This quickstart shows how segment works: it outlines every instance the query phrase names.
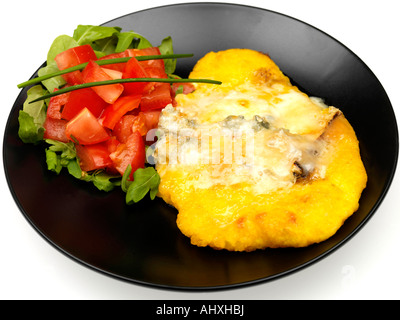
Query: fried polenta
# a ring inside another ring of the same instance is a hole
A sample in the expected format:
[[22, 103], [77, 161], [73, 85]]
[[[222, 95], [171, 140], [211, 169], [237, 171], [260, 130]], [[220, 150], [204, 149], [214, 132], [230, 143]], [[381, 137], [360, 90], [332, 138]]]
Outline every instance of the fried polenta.
[[347, 218], [357, 210], [361, 194], [366, 185], [367, 177], [360, 155], [358, 140], [352, 127], [338, 108], [325, 105], [321, 99], [310, 97], [295, 87], [268, 55], [248, 49], [230, 49], [225, 51], [209, 53], [199, 60], [189, 78], [206, 78], [222, 81], [222, 85], [198, 84], [192, 93], [177, 95], [177, 107], [168, 106], [162, 112], [159, 123], [160, 136], [155, 150], [156, 168], [160, 175], [159, 196], [178, 210], [177, 224], [182, 233], [191, 239], [193, 245], [238, 251], [252, 251], [257, 249], [287, 247], [303, 247], [326, 240], [337, 232]]

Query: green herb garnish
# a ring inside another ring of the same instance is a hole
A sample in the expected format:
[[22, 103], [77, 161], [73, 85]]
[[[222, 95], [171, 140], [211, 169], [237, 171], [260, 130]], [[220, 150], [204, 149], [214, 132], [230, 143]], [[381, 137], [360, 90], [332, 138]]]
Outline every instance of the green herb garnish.
[[[39, 83], [46, 80], [72, 72], [82, 70], [86, 67], [88, 63], [83, 63], [70, 68], [65, 69], [60, 71], [54, 72], [37, 77], [29, 80], [22, 83], [18, 84], [18, 88], [22, 88], [31, 85]], [[163, 55], [139, 56], [135, 57], [139, 61], [153, 60], [162, 59], [174, 59], [179, 58], [192, 57], [194, 54], [167, 54]], [[126, 58], [121, 58], [102, 60], [93, 61], [99, 65], [106, 65], [113, 64], [124, 63], [128, 61], [134, 57], [125, 57]]]
[[[157, 171], [152, 167], [147, 167], [143, 169], [139, 167], [133, 174], [134, 181], [125, 181], [127, 187], [126, 192], [126, 203], [129, 205], [137, 202], [141, 200], [150, 192], [150, 199], [154, 200], [158, 192], [158, 188], [160, 181], [160, 177]], [[127, 170], [124, 174], [125, 178], [129, 176], [132, 169], [129, 164]]]
[[33, 103], [53, 97], [59, 95], [70, 92], [76, 90], [98, 86], [108, 85], [121, 83], [142, 82], [151, 82], [174, 83], [204, 83], [215, 84], [219, 85], [222, 82], [208, 79], [183, 79], [161, 78], [127, 78], [125, 79], [117, 79], [102, 81], [94, 82], [79, 84], [74, 86], [66, 87], [51, 93], [46, 94], [31, 101], [28, 103]]

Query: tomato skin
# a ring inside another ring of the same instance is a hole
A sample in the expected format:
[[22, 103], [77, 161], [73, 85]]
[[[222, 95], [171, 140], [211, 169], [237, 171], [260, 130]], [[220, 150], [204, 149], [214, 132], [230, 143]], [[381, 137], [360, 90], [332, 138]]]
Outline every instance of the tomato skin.
[[83, 108], [74, 118], [67, 123], [65, 132], [67, 137], [72, 141], [76, 140], [82, 145], [90, 145], [98, 143], [105, 141], [109, 139], [109, 134], [104, 127], [100, 124], [98, 120], [87, 108]]
[[121, 118], [124, 115], [128, 112], [133, 110], [139, 107], [139, 104], [141, 100], [141, 95], [131, 95], [125, 96], [119, 98], [115, 103], [110, 105], [105, 108], [104, 112], [101, 117], [101, 121], [102, 125], [112, 130], [116, 124]]
[[115, 152], [117, 148], [120, 143], [115, 136], [111, 136], [108, 140], [104, 142], [106, 145], [108, 149], [109, 153], [111, 153]]
[[120, 142], [125, 144], [128, 139], [128, 138], [132, 133], [132, 127], [136, 116], [134, 115], [129, 114], [122, 117], [121, 118], [116, 124], [113, 130], [113, 134], [117, 139]]
[[[126, 66], [122, 77], [123, 79], [132, 78], [148, 78], [147, 74], [143, 68], [135, 58], [133, 56], [126, 64]], [[133, 82], [131, 83], [125, 83], [123, 84], [124, 88], [124, 93], [128, 95], [137, 94], [142, 94], [145, 88], [148, 84], [148, 82]]]
[[[134, 57], [148, 55], [162, 55], [158, 47], [150, 47], [152, 48], [136, 49], [128, 49], [122, 52], [110, 54], [100, 58], [97, 60], [106, 60], [113, 59], [130, 57]], [[160, 68], [163, 70], [165, 69], [164, 60], [160, 59], [153, 60], [139, 61], [139, 63], [143, 68], [148, 67], [155, 67]], [[118, 64], [103, 65], [104, 69], [105, 68], [116, 70], [121, 72], [125, 71], [126, 63], [116, 63]]]
[[147, 129], [149, 130], [157, 128], [158, 126], [159, 119], [161, 112], [160, 110], [155, 110], [157, 111], [152, 111], [142, 112]]
[[[82, 72], [83, 82], [87, 83], [112, 80], [113, 78], [96, 63], [91, 60]], [[115, 84], [100, 86], [96, 86], [92, 87], [93, 91], [94, 91], [106, 102], [110, 104], [114, 103], [122, 93], [124, 90], [124, 86], [119, 83]]]
[[91, 171], [101, 169], [105, 169], [113, 166], [113, 162], [109, 156], [110, 154], [108, 147], [105, 143], [97, 143], [99, 144], [87, 145], [76, 145], [77, 158], [79, 158], [81, 170], [86, 171]]
[[65, 130], [66, 130], [67, 121], [66, 120], [58, 119], [47, 117], [43, 125], [45, 130], [44, 137], [44, 139], [50, 139], [59, 141], [63, 142], [67, 142], [69, 141], [66, 134]]
[[[148, 47], [150, 48], [136, 49], [128, 49], [129, 55], [135, 57], [140, 56], [161, 55], [161, 53], [158, 47]], [[165, 70], [165, 66], [164, 61], [163, 59], [156, 59], [152, 60], [147, 60], [138, 62], [145, 68], [148, 67], [154, 67], [159, 68], [163, 70]]]
[[159, 110], [163, 108], [167, 105], [172, 103], [171, 85], [167, 83], [161, 83], [156, 86], [149, 92], [143, 95], [140, 107], [142, 111], [148, 111]]
[[[60, 119], [63, 117], [62, 116], [61, 112], [63, 107], [67, 102], [69, 98], [70, 93], [65, 93], [60, 95], [54, 96], [50, 99], [49, 104], [47, 110], [47, 117], [54, 119]], [[54, 92], [58, 91], [57, 87], [54, 91]]]
[[[129, 57], [130, 56], [127, 50], [126, 51], [119, 53], [110, 54], [103, 57], [97, 60], [105, 60], [121, 58]], [[104, 68], [115, 70], [121, 72], [123, 72], [125, 69], [126, 63], [119, 63], [115, 64], [103, 65]]]
[[[90, 45], [83, 45], [68, 49], [58, 54], [55, 58], [55, 60], [59, 69], [62, 70], [84, 63], [88, 62], [91, 60], [97, 60], [96, 54]], [[68, 73], [61, 76], [66, 80], [68, 84], [72, 85], [84, 83], [83, 82], [81, 71], [76, 71]]]
[[[144, 69], [146, 73], [149, 78], [154, 78], [167, 79], [168, 77], [168, 75], [166, 74], [164, 69], [152, 66], [144, 68]], [[162, 84], [163, 83], [157, 82], [149, 82], [142, 92], [147, 93], [148, 93], [156, 87]]]
[[145, 136], [149, 130], [146, 124], [146, 119], [142, 112], [135, 115], [131, 114], [127, 114], [120, 119], [115, 126], [113, 131], [113, 135], [122, 143], [126, 143], [130, 136], [133, 132], [138, 131], [141, 136]]
[[76, 90], [70, 92], [68, 100], [63, 109], [61, 115], [62, 119], [70, 120], [74, 117], [85, 107], [90, 110], [90, 111], [95, 117], [99, 117], [107, 105], [107, 103], [102, 99], [90, 88], [86, 88], [82, 89]]
[[[148, 67], [145, 67], [144, 69], [148, 76], [148, 77], [155, 78], [168, 78], [168, 76], [165, 71], [164, 69], [152, 66]], [[155, 84], [160, 84], [156, 82], [155, 82]]]
[[119, 144], [115, 152], [111, 153], [110, 157], [113, 162], [116, 169], [122, 176], [130, 163], [132, 170], [129, 179], [133, 181], [133, 173], [139, 168], [144, 168], [146, 155], [145, 152], [145, 145], [143, 139], [141, 135], [138, 131], [134, 131], [128, 138], [126, 142]]

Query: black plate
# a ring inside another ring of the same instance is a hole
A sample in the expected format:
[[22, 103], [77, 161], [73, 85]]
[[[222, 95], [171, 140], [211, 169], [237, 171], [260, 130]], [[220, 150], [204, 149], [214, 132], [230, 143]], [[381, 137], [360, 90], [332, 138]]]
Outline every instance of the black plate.
[[71, 258], [105, 274], [135, 283], [174, 289], [201, 289], [230, 288], [274, 279], [305, 267], [332, 252], [354, 235], [368, 220], [382, 201], [393, 178], [398, 156], [398, 133], [394, 113], [384, 89], [368, 67], [353, 53], [333, 38], [309, 25], [287, 16], [266, 10], [241, 5], [199, 3], [173, 5], [146, 10], [118, 18], [105, 24], [141, 33], [157, 44], [168, 35], [173, 36], [175, 53], [195, 53], [195, 58], [179, 60], [177, 73], [186, 77], [196, 61], [207, 52], [237, 47], [250, 48], [268, 53], [295, 84], [309, 94], [325, 98], [328, 103], [340, 108], [352, 124], [359, 137], [362, 156], [369, 176], [368, 186], [362, 196], [359, 209], [332, 238], [320, 244], [300, 249], [279, 249], [259, 251], [251, 253], [235, 253], [195, 247], [178, 230], [175, 221], [177, 212], [161, 200], [145, 201], [133, 206], [126, 206], [123, 193], [118, 190], [108, 194], [97, 191], [90, 185], [76, 180], [65, 174], [56, 175], [46, 170], [43, 148], [23, 144], [17, 136], [19, 111], [26, 96], [26, 89], [22, 90], [11, 111], [4, 136], [4, 165], [10, 189], [23, 215], [46, 240]]

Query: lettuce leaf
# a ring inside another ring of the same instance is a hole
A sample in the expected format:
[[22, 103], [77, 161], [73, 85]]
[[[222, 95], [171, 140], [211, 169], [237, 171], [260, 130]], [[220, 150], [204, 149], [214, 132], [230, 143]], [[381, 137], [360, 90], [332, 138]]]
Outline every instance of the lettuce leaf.
[[145, 48], [152, 47], [152, 45], [149, 40], [148, 40], [144, 37], [138, 33], [131, 31], [127, 32], [123, 32], [118, 35], [118, 44], [116, 48], [116, 52], [122, 52], [129, 48], [134, 48], [141, 49]]
[[82, 174], [76, 154], [75, 148], [73, 143], [71, 142], [66, 143], [50, 139], [46, 139], [46, 141], [50, 146], [45, 150], [46, 154], [46, 161], [48, 169], [58, 174], [61, 172], [62, 168], [67, 168], [70, 174], [77, 178], [81, 178]]
[[40, 101], [33, 103], [29, 102], [43, 95], [48, 92], [40, 85], [36, 85], [27, 91], [27, 98], [24, 103], [22, 111], [20, 110], [18, 119], [19, 123], [19, 129], [18, 134], [21, 139], [24, 143], [36, 143], [43, 139], [44, 129], [43, 125], [45, 121], [46, 117], [46, 106], [45, 101]]
[[[170, 37], [166, 37], [168, 38], [163, 39], [159, 47], [161, 54], [174, 54], [173, 49], [172, 38]], [[169, 74], [173, 74], [175, 71], [176, 67], [177, 59], [164, 59], [165, 69], [166, 73]]]
[[92, 182], [99, 190], [107, 192], [112, 191], [115, 187], [120, 186], [120, 184], [121, 178], [118, 176], [114, 176], [107, 173], [103, 171], [99, 171], [89, 174], [87, 173], [80, 179], [88, 182]]
[[[157, 171], [152, 167], [148, 167], [143, 169], [141, 168], [137, 169], [133, 174], [133, 182], [129, 182], [128, 187], [126, 193], [126, 203], [129, 205], [137, 202], [141, 200], [145, 197], [147, 193], [150, 193], [151, 200], [154, 200], [158, 192], [158, 188], [160, 183], [160, 177]], [[132, 168], [128, 166], [127, 170], [130, 170]], [[129, 177], [130, 171], [128, 171], [128, 175]]]
[[[54, 89], [59, 88], [64, 85], [66, 84], [66, 82], [62, 76], [58, 76], [45, 80], [42, 81], [43, 86], [50, 92], [54, 92]], [[43, 67], [38, 70], [38, 74], [39, 76], [43, 76], [49, 74], [59, 71], [58, 67], [55, 61], [49, 63], [44, 67]]]
[[73, 39], [80, 45], [91, 44], [96, 41], [107, 38], [111, 37], [115, 34], [120, 32], [121, 28], [117, 27], [93, 26], [95, 25], [79, 25], [74, 31], [73, 35]]

